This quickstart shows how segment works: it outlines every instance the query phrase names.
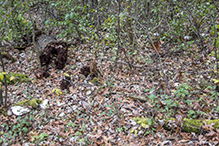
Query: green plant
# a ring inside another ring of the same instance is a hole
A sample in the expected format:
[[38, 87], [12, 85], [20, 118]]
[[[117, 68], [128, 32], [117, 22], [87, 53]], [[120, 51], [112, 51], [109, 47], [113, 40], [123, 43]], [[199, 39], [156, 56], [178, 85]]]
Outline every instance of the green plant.
[[33, 143], [37, 143], [36, 142], [38, 143], [42, 141], [46, 141], [49, 136], [47, 133], [43, 132], [43, 133], [38, 134], [40, 135], [33, 136], [34, 139]]
[[73, 127], [78, 126], [76, 124], [71, 121], [70, 120], [67, 124], [67, 126]]
[[123, 127], [117, 127], [117, 131], [120, 132], [124, 131], [123, 130]]
[[61, 96], [63, 93], [59, 90], [61, 89], [55, 88], [52, 90], [52, 93], [54, 93], [58, 95], [59, 96]]
[[6, 144], [6, 142], [10, 144], [12, 144], [15, 136], [16, 138], [17, 136], [22, 137], [26, 136], [32, 126], [33, 122], [34, 122], [34, 118], [31, 116], [27, 116], [23, 118], [19, 117], [17, 117], [17, 122], [15, 123], [5, 123], [1, 125], [1, 128], [5, 129], [5, 132], [2, 134], [1, 135], [0, 141], [4, 141]]
[[189, 110], [188, 113], [188, 118], [195, 118], [196, 116], [196, 112], [193, 110]]
[[135, 117], [134, 119], [136, 123], [137, 123], [141, 126], [137, 128], [139, 129], [131, 129], [131, 130], [130, 132], [135, 134], [137, 136], [142, 133], [143, 133], [144, 136], [151, 133], [152, 132], [157, 130], [153, 127], [154, 125], [154, 119], [150, 118], [142, 117]]
[[38, 105], [42, 103], [42, 100], [34, 98], [30, 100], [24, 100], [18, 103], [17, 104], [17, 105], [24, 106], [28, 105], [33, 107], [34, 108], [38, 107]]
[[10, 1], [5, 2], [1, 5], [0, 12], [1, 14], [0, 19], [2, 20], [0, 24], [1, 28], [0, 31], [2, 35], [1, 40], [4, 42], [8, 42], [12, 40], [15, 42], [19, 42], [22, 43], [24, 42], [20, 42], [20, 40], [24, 34], [29, 35], [33, 28], [32, 25], [32, 23], [24, 18], [25, 14], [27, 14], [27, 10], [29, 9], [29, 6], [27, 6], [26, 2], [23, 2], [16, 0], [11, 3], [8, 2]]
[[191, 96], [190, 92], [191, 88], [187, 83], [182, 83], [184, 84], [179, 84], [178, 88], [177, 86], [177, 91], [175, 92], [176, 96], [184, 98], [185, 96], [190, 97]]
[[30, 79], [29, 79], [27, 75], [23, 74], [14, 73], [0, 72], [0, 82], [3, 82], [3, 77], [5, 74], [6, 78], [7, 84], [15, 84], [17, 82], [23, 82], [21, 81], [29, 82], [32, 80]]

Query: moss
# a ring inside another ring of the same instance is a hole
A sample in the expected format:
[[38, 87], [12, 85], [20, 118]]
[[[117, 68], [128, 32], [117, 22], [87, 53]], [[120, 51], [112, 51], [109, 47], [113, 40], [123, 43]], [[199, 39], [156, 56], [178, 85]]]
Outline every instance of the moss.
[[170, 118], [166, 119], [166, 121], [171, 121], [169, 120], [174, 121], [175, 121], [175, 118]]
[[92, 83], [97, 86], [100, 85], [101, 85], [101, 83], [98, 78], [94, 77], [96, 78], [92, 78], [94, 79], [90, 81]]
[[[183, 124], [182, 131], [187, 132], [191, 132], [200, 133], [200, 130], [203, 125], [203, 122], [206, 121], [207, 125], [209, 125], [213, 123], [216, 123], [212, 126], [216, 129], [219, 129], [219, 119], [213, 120], [206, 120], [194, 119], [190, 119], [184, 118], [182, 122], [183, 122]], [[135, 122], [139, 124], [143, 127], [145, 127], [145, 125], [152, 125], [153, 123], [153, 122], [151, 123], [148, 118], [142, 117], [137, 117], [133, 119], [135, 120]], [[169, 118], [165, 120], [166, 122], [167, 123], [163, 125], [163, 126], [166, 130], [170, 130], [172, 128], [167, 125], [168, 121], [175, 121], [175, 118]]]
[[[207, 125], [211, 125], [209, 124], [214, 123], [216, 124], [212, 126], [215, 128], [219, 128], [219, 119], [213, 120], [206, 120], [194, 119], [190, 119], [184, 118], [183, 120], [183, 124], [182, 131], [187, 132], [192, 132], [199, 133], [200, 131], [201, 126], [203, 126], [203, 122], [206, 121]], [[168, 118], [170, 119], [166, 120], [166, 122], [170, 120], [175, 121], [175, 119], [173, 118]], [[171, 129], [166, 127], [168, 126], [166, 125], [164, 125], [165, 129]]]
[[35, 108], [40, 104], [42, 103], [42, 100], [34, 98], [35, 99], [31, 99], [28, 103], [28, 105], [33, 106], [31, 107]]
[[42, 100], [34, 98], [30, 100], [25, 100], [18, 103], [18, 105], [22, 105], [23, 106], [28, 105], [33, 107], [34, 108], [38, 107], [38, 105], [42, 103]]
[[186, 132], [192, 132], [199, 133], [200, 132], [200, 128], [202, 125], [202, 120], [194, 119], [185, 119], [187, 118], [183, 119], [184, 123], [183, 121], [183, 129], [182, 130]]
[[10, 61], [15, 62], [18, 60], [9, 54], [10, 53], [5, 52], [1, 52], [2, 56], [2, 58], [4, 58], [8, 60], [12, 60]]
[[7, 116], [7, 112], [6, 108], [1, 108], [0, 110], [0, 114], [3, 114], [6, 118]]
[[21, 106], [27, 105], [28, 101], [29, 100], [24, 100], [22, 101], [16, 104], [21, 105], [23, 105]]
[[145, 117], [135, 117], [134, 119], [136, 123], [137, 123], [143, 127], [144, 128], [149, 127], [155, 123], [150, 119]]
[[209, 125], [212, 123], [215, 123], [215, 125], [213, 125], [213, 127], [219, 129], [219, 119], [214, 119], [216, 120], [205, 120], [208, 126]]
[[[27, 75], [23, 74], [13, 73], [8, 73], [7, 75], [6, 73], [6, 78], [7, 84], [15, 84], [17, 82], [23, 82], [21, 81], [29, 82], [32, 80], [30, 79], [29, 79]], [[0, 81], [3, 82], [3, 74], [5, 73], [1, 72], [0, 73]]]

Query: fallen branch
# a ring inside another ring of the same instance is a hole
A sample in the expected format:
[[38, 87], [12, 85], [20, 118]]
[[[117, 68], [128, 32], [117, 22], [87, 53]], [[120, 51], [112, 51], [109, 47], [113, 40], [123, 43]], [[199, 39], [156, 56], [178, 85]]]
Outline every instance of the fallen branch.
[[[219, 119], [212, 120], [208, 120], [204, 119], [203, 120], [197, 119], [190, 119], [184, 118], [180, 121], [176, 121], [178, 120], [175, 118], [169, 118], [165, 120], [159, 120], [163, 122], [158, 123], [158, 124], [163, 126], [165, 128], [163, 129], [170, 130], [177, 128], [175, 127], [180, 127], [182, 132], [188, 132], [201, 133], [203, 131], [207, 131], [205, 132], [212, 131], [218, 129], [219, 129]], [[151, 120], [149, 122], [149, 118], [147, 118], [141, 117], [143, 118], [136, 117], [134, 120], [138, 123], [142, 125], [146, 125], [150, 126], [154, 124]]]

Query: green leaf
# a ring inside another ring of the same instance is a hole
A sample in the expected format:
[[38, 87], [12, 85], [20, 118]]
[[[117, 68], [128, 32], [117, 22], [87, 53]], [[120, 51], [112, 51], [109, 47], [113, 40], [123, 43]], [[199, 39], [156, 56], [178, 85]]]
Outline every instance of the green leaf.
[[84, 138], [80, 139], [77, 141], [81, 143], [82, 142], [84, 142]]
[[150, 126], [148, 124], [144, 123], [143, 123], [140, 125], [144, 128], [148, 128]]
[[28, 128], [27, 127], [23, 127], [22, 130], [23, 132], [27, 133], [28, 132]]
[[56, 93], [57, 95], [61, 95], [63, 93], [59, 90], [61, 89], [56, 88], [52, 90], [52, 93]]
[[153, 100], [157, 97], [153, 94], [150, 94], [149, 97], [152, 101]]
[[63, 74], [67, 77], [70, 77], [70, 75], [66, 72]]
[[138, 132], [138, 130], [136, 130], [134, 131], [136, 136], [137, 136]]
[[219, 83], [219, 80], [217, 79], [213, 79], [213, 80], [215, 84]]
[[146, 92], [150, 91], [150, 89], [145, 89], [145, 93]]

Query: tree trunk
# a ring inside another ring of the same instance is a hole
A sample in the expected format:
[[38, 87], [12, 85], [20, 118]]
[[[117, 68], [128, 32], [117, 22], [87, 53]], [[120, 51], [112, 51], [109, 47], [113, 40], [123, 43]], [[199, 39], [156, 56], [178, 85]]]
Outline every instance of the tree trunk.
[[131, 16], [131, 11], [132, 1], [130, 0], [128, 1], [126, 6], [127, 10], [129, 16], [126, 17], [126, 22], [128, 34], [129, 40], [129, 44], [131, 45], [133, 43], [134, 37], [133, 29], [132, 24], [132, 18], [128, 17]]

